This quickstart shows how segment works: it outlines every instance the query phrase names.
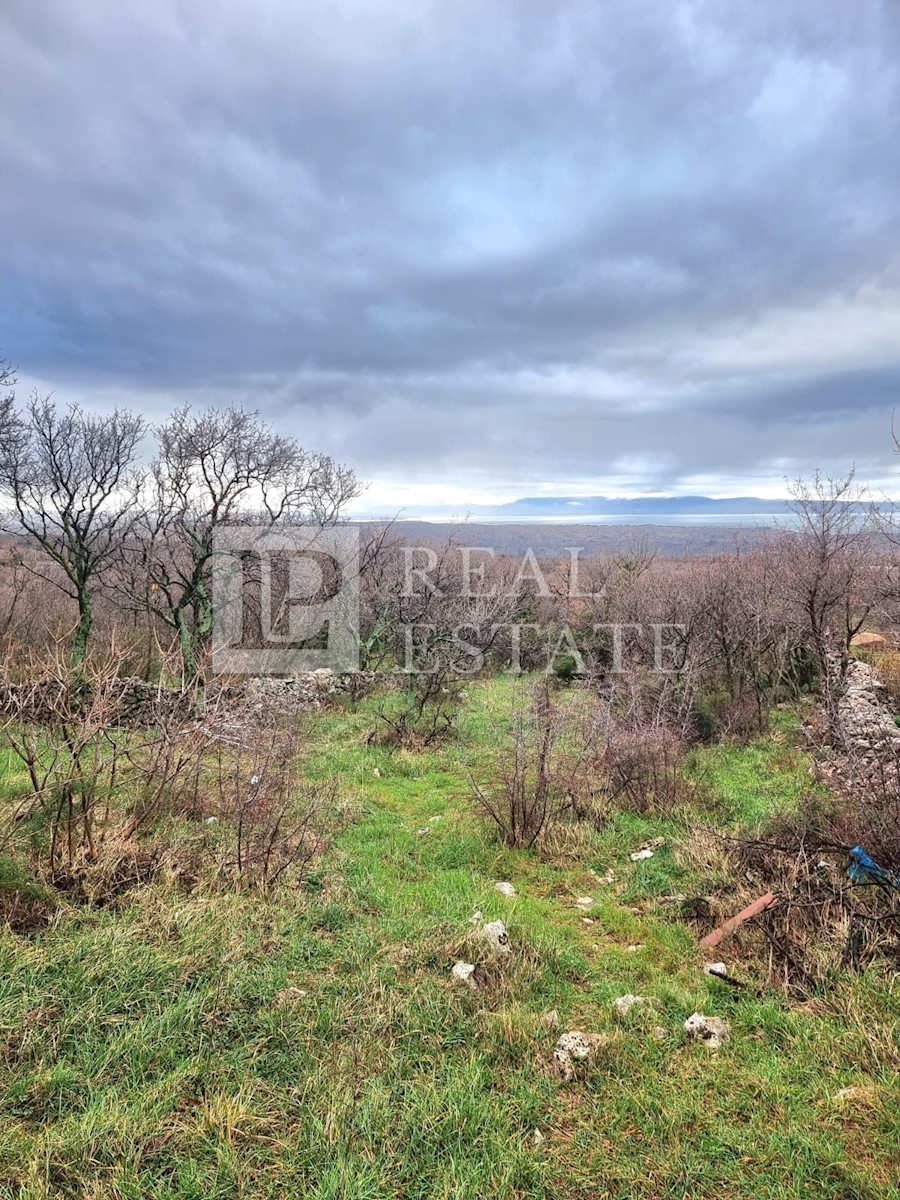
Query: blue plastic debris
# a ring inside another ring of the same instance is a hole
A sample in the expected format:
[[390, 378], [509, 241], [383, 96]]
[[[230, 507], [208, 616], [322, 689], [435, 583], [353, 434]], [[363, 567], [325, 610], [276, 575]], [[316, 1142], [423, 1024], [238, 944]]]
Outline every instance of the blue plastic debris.
[[856, 846], [850, 852], [850, 864], [848, 868], [848, 876], [851, 882], [861, 884], [874, 884], [882, 887], [900, 889], [900, 876], [878, 865], [865, 851], [862, 847]]

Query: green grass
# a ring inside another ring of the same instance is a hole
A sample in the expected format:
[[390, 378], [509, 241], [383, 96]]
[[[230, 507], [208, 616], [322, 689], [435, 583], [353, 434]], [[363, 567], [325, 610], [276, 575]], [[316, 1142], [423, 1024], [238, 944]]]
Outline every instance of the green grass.
[[[471, 689], [458, 739], [426, 754], [366, 748], [371, 710], [332, 713], [318, 721], [303, 769], [312, 780], [337, 773], [360, 809], [307, 887], [275, 896], [184, 893], [161, 880], [115, 911], [67, 907], [41, 936], [0, 939], [0, 1195], [28, 1197], [311, 1197], [320, 1200], [535, 1198], [880, 1198], [894, 1194], [899, 1136], [895, 980], [879, 971], [846, 983], [827, 1005], [791, 1007], [779, 996], [735, 992], [702, 975], [693, 933], [656, 905], [636, 913], [629, 909], [685, 880], [670, 846], [682, 826], [624, 813], [582, 847], [581, 859], [552, 862], [501, 847], [471, 809], [466, 772], [485, 771], [508, 726], [516, 689], [505, 679]], [[801, 794], [808, 765], [782, 732], [744, 749], [710, 747], [694, 765], [728, 822], [752, 823]], [[468, 945], [473, 910], [506, 921], [515, 952], [506, 976], [473, 994], [448, 987], [449, 967]], [[561, 1084], [550, 1063], [558, 1032], [570, 1028], [611, 1033], [613, 1040], [573, 1084]], [[685, 1043], [680, 1026], [695, 1008], [730, 1019], [734, 1038], [717, 1056]], [[654, 1008], [617, 1023], [610, 1003], [625, 991], [654, 997]], [[650, 861], [632, 865], [627, 854], [656, 833], [670, 840]], [[598, 901], [588, 926], [572, 902], [586, 893]], [[511, 879], [520, 893], [512, 902], [492, 890], [496, 879]], [[840, 1102], [835, 1093], [851, 1085], [867, 1089], [859, 1099]], [[308, 993], [284, 1006], [274, 998], [289, 986]], [[590, 871], [615, 873], [614, 885], [600, 884]]]
[[692, 773], [701, 786], [707, 785], [719, 807], [723, 821], [744, 828], [758, 827], [773, 813], [794, 811], [803, 794], [816, 790], [817, 785], [810, 774], [810, 760], [797, 748], [796, 725], [789, 710], [775, 712], [772, 733], [747, 745], [719, 744], [694, 751], [690, 765]]

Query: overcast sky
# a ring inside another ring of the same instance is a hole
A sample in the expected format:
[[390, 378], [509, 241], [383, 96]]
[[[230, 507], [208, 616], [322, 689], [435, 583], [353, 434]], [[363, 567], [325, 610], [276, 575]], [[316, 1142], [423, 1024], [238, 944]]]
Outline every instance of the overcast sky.
[[0, 278], [0, 352], [18, 361], [23, 383], [101, 407], [124, 400], [155, 416], [180, 401], [251, 403], [309, 445], [348, 460], [371, 483], [370, 507], [510, 499], [521, 495], [660, 492], [783, 494], [783, 476], [856, 464], [862, 476], [900, 491], [891, 445], [891, 410], [900, 400], [900, 11], [898, 0], [695, 0], [151, 0], [4, 0], [0, 6]]

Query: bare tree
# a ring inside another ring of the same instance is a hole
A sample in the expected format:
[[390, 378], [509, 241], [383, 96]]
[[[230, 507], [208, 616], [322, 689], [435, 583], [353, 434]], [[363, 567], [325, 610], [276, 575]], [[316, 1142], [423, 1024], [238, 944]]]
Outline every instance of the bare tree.
[[93, 621], [94, 600], [101, 576], [116, 551], [120, 528], [138, 498], [139, 478], [135, 471], [136, 452], [146, 427], [142, 417], [117, 409], [108, 414], [89, 414], [76, 404], [61, 412], [49, 397], [32, 396], [24, 411], [16, 408], [13, 392], [0, 401], [0, 489], [12, 506], [3, 523], [7, 531], [27, 537], [59, 570], [44, 572], [38, 558], [31, 569], [59, 587], [77, 603], [78, 619], [72, 646], [72, 663], [77, 667], [83, 663]]
[[12, 391], [17, 381], [14, 367], [8, 359], [0, 357], [0, 389], [8, 389], [7, 395], [1, 403], [12, 400]]
[[221, 527], [250, 521], [262, 527], [278, 524], [307, 523], [320, 527], [336, 523], [345, 505], [362, 491], [354, 472], [323, 454], [308, 452], [292, 438], [276, 433], [257, 413], [234, 408], [195, 412], [184, 406], [157, 428], [158, 453], [150, 466], [150, 492], [131, 531], [121, 579], [122, 588], [133, 600], [148, 607], [177, 634], [186, 678], [195, 678], [211, 632], [213, 612], [210, 590], [215, 534]]
[[837, 704], [842, 691], [849, 659], [850, 644], [880, 600], [873, 572], [871, 509], [851, 472], [842, 477], [826, 478], [817, 471], [811, 482], [798, 481], [791, 486], [792, 506], [796, 524], [794, 533], [781, 541], [783, 584], [798, 609], [820, 672], [820, 680], [833, 736], [840, 738]]
[[794, 607], [785, 599], [780, 554], [771, 552], [778, 543], [743, 553], [738, 550], [694, 565], [692, 571], [697, 580], [696, 615], [701, 666], [707, 695], [727, 697], [727, 709], [714, 714], [718, 727], [735, 732], [762, 732], [766, 727], [769, 707], [789, 680], [788, 664], [802, 639], [802, 623]]
[[0, 548], [0, 579], [4, 581], [3, 598], [0, 602], [0, 648], [5, 647], [19, 607], [33, 580], [27, 568], [19, 546], [12, 543]]

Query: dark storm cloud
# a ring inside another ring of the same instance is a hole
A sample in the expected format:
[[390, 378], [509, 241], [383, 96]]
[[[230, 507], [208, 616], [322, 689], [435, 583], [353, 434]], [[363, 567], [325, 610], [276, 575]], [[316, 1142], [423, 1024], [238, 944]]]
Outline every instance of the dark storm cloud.
[[856, 460], [876, 477], [887, 471], [900, 325], [900, 20], [893, 0], [721, 3], [627, 0], [597, 4], [543, 0], [334, 0], [326, 2], [171, 0], [131, 7], [114, 0], [7, 0], [0, 15], [3, 42], [0, 347], [42, 384], [104, 404], [126, 396], [154, 411], [173, 399], [250, 398], [277, 420], [353, 459], [370, 478], [488, 489], [674, 487], [767, 483], [792, 470]]

